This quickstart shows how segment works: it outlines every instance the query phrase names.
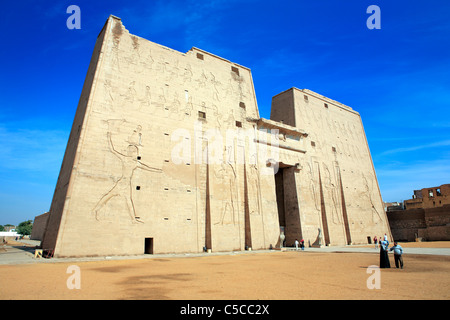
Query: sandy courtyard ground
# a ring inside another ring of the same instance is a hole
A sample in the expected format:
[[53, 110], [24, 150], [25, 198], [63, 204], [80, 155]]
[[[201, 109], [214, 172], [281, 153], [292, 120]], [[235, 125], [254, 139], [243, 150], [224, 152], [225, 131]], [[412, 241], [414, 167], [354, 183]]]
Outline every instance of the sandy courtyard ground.
[[[393, 299], [431, 299], [448, 300], [450, 296], [450, 256], [404, 254], [404, 270], [395, 268], [393, 255], [390, 253], [391, 269], [379, 269], [381, 289], [369, 289], [366, 284], [373, 273], [367, 273], [368, 266], [379, 264], [379, 255], [374, 249], [374, 253], [332, 253], [310, 252], [307, 249], [303, 252], [252, 252], [223, 255], [206, 255], [199, 257], [153, 257], [146, 259], [92, 261], [88, 262], [66, 262], [0, 265], [0, 299], [151, 299], [168, 300], [172, 299], [185, 300], [269, 300], [338, 299], [388, 300]], [[67, 268], [72, 265], [79, 266], [81, 289], [68, 289], [67, 282], [72, 273], [67, 273]], [[419, 246], [422, 244], [410, 244], [410, 246]]]

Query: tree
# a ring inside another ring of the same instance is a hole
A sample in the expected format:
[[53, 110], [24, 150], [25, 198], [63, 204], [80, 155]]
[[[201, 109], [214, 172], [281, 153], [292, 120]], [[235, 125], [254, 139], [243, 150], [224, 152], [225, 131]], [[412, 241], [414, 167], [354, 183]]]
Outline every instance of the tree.
[[27, 235], [31, 235], [32, 228], [33, 224], [33, 221], [31, 220], [26, 220], [28, 221], [21, 222], [16, 229], [16, 232], [24, 236]]

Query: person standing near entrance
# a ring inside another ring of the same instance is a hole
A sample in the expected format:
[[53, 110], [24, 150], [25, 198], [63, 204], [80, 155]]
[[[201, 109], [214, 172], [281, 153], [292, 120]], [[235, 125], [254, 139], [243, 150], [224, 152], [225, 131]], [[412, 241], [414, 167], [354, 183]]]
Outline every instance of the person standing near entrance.
[[375, 249], [379, 248], [378, 247], [378, 240], [376, 235], [374, 238]]
[[303, 238], [300, 242], [300, 246], [302, 251], [304, 250], [304, 240]]
[[394, 246], [390, 248], [390, 251], [394, 251], [394, 256], [396, 268], [399, 268], [399, 264], [401, 269], [403, 269], [403, 261], [402, 257], [403, 251], [402, 247], [396, 242], [394, 240]]
[[382, 240], [380, 244], [380, 268], [390, 268], [390, 264], [388, 254], [388, 245], [387, 241]]
[[298, 250], [299, 242], [296, 238], [295, 242], [295, 246], [297, 252]]

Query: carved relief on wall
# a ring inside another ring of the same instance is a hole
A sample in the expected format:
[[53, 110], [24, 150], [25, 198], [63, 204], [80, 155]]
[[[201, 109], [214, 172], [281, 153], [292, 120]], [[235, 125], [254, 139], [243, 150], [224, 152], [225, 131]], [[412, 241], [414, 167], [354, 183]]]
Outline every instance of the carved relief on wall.
[[147, 85], [145, 89], [145, 91], [144, 96], [140, 99], [139, 100], [140, 102], [139, 107], [139, 111], [148, 113], [152, 114], [154, 110], [153, 110], [151, 94], [151, 90], [150, 86]]
[[132, 81], [128, 86], [128, 87], [125, 93], [120, 95], [123, 100], [124, 103], [127, 104], [133, 105], [134, 102], [137, 94], [136, 92], [135, 85], [135, 81]]
[[213, 116], [215, 119], [214, 127], [220, 130], [222, 126], [222, 115], [219, 111], [217, 105], [213, 104], [212, 107], [213, 112]]
[[318, 179], [319, 178], [315, 177], [312, 164], [308, 162], [307, 165], [307, 169], [306, 171], [309, 188], [310, 195], [312, 202], [313, 200], [314, 207], [317, 212], [320, 212], [321, 208], [320, 201], [320, 196], [318, 183]]
[[371, 213], [372, 223], [376, 223], [382, 221], [382, 217], [375, 204], [375, 202], [373, 198], [373, 191], [376, 186], [373, 185], [373, 178], [370, 176], [365, 176], [363, 173], [362, 175], [364, 187], [363, 198], [368, 199], [367, 203], [372, 207], [369, 209]]
[[202, 75], [201, 73], [200, 77], [195, 80], [198, 84], [198, 87], [203, 88], [205, 88], [207, 84], [208, 79], [207, 75], [206, 75], [204, 70], [202, 70]]
[[[117, 176], [118, 177], [109, 190], [106, 191], [96, 204], [92, 211], [96, 220], [101, 220], [102, 214], [102, 210], [113, 198], [118, 197], [122, 199], [127, 207], [128, 213], [133, 223], [144, 223], [137, 214], [133, 198], [133, 192], [134, 188], [133, 181], [133, 176], [136, 170], [140, 169], [145, 171], [161, 173], [161, 169], [155, 168], [143, 163], [140, 159], [142, 144], [142, 128], [139, 124], [125, 139], [118, 134], [120, 126], [126, 122], [126, 120], [120, 119], [111, 119], [106, 121], [108, 125], [107, 140], [109, 151], [120, 160], [121, 166], [121, 170]], [[113, 132], [116, 139], [113, 142]]]
[[216, 79], [215, 75], [211, 72], [210, 73], [211, 76], [210, 81], [212, 85], [212, 97], [213, 101], [220, 101], [219, 96], [219, 92], [218, 88], [221, 84], [221, 82], [217, 80]]
[[[220, 189], [221, 192], [217, 193], [221, 200], [220, 210], [217, 221], [215, 221], [214, 225], [224, 225], [229, 224], [236, 225], [238, 217], [238, 210], [237, 206], [238, 204], [236, 172], [233, 162], [226, 160], [217, 165], [213, 165], [214, 171], [214, 183], [215, 189]], [[233, 148], [225, 148], [226, 159], [230, 159]]]
[[231, 224], [235, 225], [237, 222], [237, 194], [236, 177], [236, 173], [234, 168], [232, 164], [222, 162], [220, 165], [215, 165], [214, 175], [216, 183], [216, 187], [220, 187], [222, 191], [221, 194], [224, 198], [221, 202], [221, 206], [219, 214], [218, 219], [214, 224], [219, 225]]
[[261, 215], [261, 210], [260, 206], [261, 206], [260, 192], [261, 188], [259, 178], [259, 171], [256, 164], [251, 164], [247, 166], [248, 180], [248, 188], [249, 210], [250, 214], [257, 215]]
[[328, 204], [331, 210], [331, 221], [335, 224], [339, 224], [341, 223], [339, 206], [338, 193], [336, 181], [332, 176], [330, 171], [327, 165], [323, 162], [324, 173], [324, 177], [323, 181], [325, 189], [326, 195], [326, 200], [325, 200]]
[[190, 64], [188, 63], [185, 68], [184, 71], [183, 78], [184, 82], [191, 82], [193, 75], [192, 68]]
[[133, 70], [134, 73], [141, 73], [144, 69], [139, 67], [141, 62], [140, 46], [138, 37], [131, 35], [130, 36], [132, 50], [128, 50], [126, 55], [124, 55], [123, 60], [126, 62], [127, 68]]

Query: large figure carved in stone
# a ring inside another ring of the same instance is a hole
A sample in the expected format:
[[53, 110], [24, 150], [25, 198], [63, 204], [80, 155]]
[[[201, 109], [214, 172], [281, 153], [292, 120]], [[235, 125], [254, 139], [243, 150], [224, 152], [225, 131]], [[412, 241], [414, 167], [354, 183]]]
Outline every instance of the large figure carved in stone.
[[140, 126], [135, 129], [127, 141], [128, 145], [126, 153], [117, 150], [112, 140], [112, 135], [110, 131], [107, 132], [107, 137], [109, 150], [120, 159], [122, 168], [121, 175], [109, 191], [105, 193], [97, 203], [93, 210], [96, 219], [100, 221], [100, 211], [113, 197], [120, 197], [124, 200], [133, 223], [142, 223], [143, 221], [137, 216], [132, 194], [133, 190], [133, 185], [132, 183], [135, 170], [139, 169], [154, 172], [161, 172], [161, 170], [147, 165], [141, 162], [139, 149], [141, 141]]

